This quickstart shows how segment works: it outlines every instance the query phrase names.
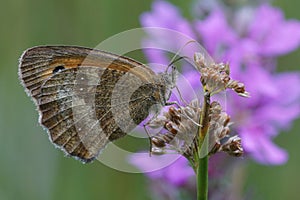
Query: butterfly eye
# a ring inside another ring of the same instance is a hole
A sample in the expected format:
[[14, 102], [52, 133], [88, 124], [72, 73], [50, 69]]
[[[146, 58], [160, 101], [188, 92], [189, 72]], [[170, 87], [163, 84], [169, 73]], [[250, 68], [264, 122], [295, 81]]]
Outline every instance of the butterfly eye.
[[155, 102], [157, 101], [155, 97], [153, 96], [151, 96], [149, 97], [150, 101]]
[[65, 67], [61, 65], [56, 67], [55, 67], [52, 72], [53, 72], [53, 74], [57, 73], [63, 70], [64, 68], [65, 70]]

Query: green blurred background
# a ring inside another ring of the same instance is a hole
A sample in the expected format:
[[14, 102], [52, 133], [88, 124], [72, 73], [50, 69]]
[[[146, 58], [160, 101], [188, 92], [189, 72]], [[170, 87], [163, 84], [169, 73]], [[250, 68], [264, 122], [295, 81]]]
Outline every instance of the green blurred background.
[[[64, 157], [62, 152], [54, 148], [49, 141], [45, 131], [37, 123], [38, 116], [34, 105], [26, 95], [17, 77], [18, 58], [24, 50], [32, 46], [48, 44], [66, 44], [93, 47], [105, 39], [112, 35], [128, 29], [139, 27], [139, 17], [142, 12], [150, 10], [151, 0], [136, 1], [132, 0], [117, 0], [113, 1], [105, 0], [94, 1], [90, 0], [51, 0], [14, 0], [0, 2], [0, 23], [1, 27], [0, 38], [0, 144], [0, 200], [25, 199], [70, 199], [74, 200], [81, 199], [149, 199], [149, 193], [146, 186], [147, 181], [142, 174], [129, 174], [116, 171], [105, 166], [98, 162], [84, 165], [73, 159]], [[298, 183], [300, 179], [299, 132], [300, 128], [298, 119], [292, 129], [276, 138], [276, 143], [288, 150], [290, 157], [288, 163], [282, 166], [261, 166], [250, 160], [246, 168], [248, 172], [245, 178], [245, 187], [249, 188], [257, 194], [259, 199], [299, 199], [299, 187]], [[288, 18], [295, 18], [300, 19], [300, 0], [276, 0], [273, 5], [281, 7]], [[298, 51], [279, 59], [280, 70], [300, 70], [300, 52]], [[178, 1], [170, 1], [186, 10], [189, 5], [189, 1]]]

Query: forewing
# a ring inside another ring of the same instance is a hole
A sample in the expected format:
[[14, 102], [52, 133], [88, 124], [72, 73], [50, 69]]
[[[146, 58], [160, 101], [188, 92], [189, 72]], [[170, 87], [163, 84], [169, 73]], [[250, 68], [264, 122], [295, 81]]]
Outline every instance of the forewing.
[[[125, 84], [141, 85], [147, 83], [151, 85], [155, 74], [150, 69], [135, 61], [127, 58], [104, 52], [81, 47], [47, 46], [43, 47], [37, 47], [27, 50], [20, 59], [19, 74], [21, 81], [27, 92], [33, 99], [38, 108], [40, 116], [40, 122], [48, 131], [51, 141], [63, 150], [69, 155], [76, 157], [85, 162], [88, 162], [94, 159], [110, 140], [117, 139], [125, 135], [127, 131], [133, 128], [133, 124], [124, 123], [124, 118], [128, 117], [120, 107], [129, 105], [131, 89]], [[148, 96], [142, 96], [134, 99], [135, 105], [149, 98]], [[119, 88], [116, 93], [113, 88]], [[139, 122], [142, 120], [132, 120]]]

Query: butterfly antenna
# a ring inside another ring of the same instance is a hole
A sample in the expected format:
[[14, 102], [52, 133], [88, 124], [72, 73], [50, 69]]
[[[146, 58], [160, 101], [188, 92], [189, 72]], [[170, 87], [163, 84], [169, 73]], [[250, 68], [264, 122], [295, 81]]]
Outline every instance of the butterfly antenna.
[[189, 58], [186, 56], [182, 56], [178, 58], [176, 58], [179, 54], [187, 45], [191, 43], [196, 42], [195, 40], [191, 40], [187, 42], [185, 42], [187, 43], [183, 45], [176, 53], [173, 57], [168, 65], [166, 72], [168, 70], [170, 66], [174, 64], [176, 62], [184, 58]]
[[[183, 59], [189, 59], [189, 57], [187, 56], [183, 56], [177, 57], [182, 50], [188, 45], [191, 43], [196, 42], [195, 40], [190, 40], [179, 49], [173, 57], [167, 67], [166, 71], [168, 71], [169, 67], [172, 67], [173, 64]], [[198, 126], [201, 127], [201, 125], [195, 121], [190, 117], [188, 115], [177, 102], [170, 102], [171, 104], [175, 104], [183, 111], [183, 115], [192, 121], [192, 123], [193, 123]], [[183, 98], [179, 89], [175, 84], [175, 87], [179, 95], [182, 102], [186, 105], [188, 105], [187, 101]], [[151, 137], [150, 139], [150, 144], [151, 142]]]

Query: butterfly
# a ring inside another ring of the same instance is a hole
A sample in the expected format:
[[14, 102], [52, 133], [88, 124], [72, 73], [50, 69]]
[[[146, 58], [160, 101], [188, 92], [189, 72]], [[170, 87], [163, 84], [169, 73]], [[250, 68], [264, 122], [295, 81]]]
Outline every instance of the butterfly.
[[80, 160], [85, 163], [93, 161], [106, 146], [110, 142], [123, 137], [144, 120], [149, 114], [149, 109], [156, 104], [165, 105], [169, 99], [171, 90], [174, 86], [176, 80], [173, 72], [155, 73], [152, 69], [145, 65], [130, 58], [99, 50], [75, 46], [39, 46], [28, 49], [24, 52], [20, 59], [19, 68], [19, 78], [27, 93], [33, 100], [39, 113], [39, 122], [47, 131], [51, 142], [57, 147], [64, 151], [68, 155]]

